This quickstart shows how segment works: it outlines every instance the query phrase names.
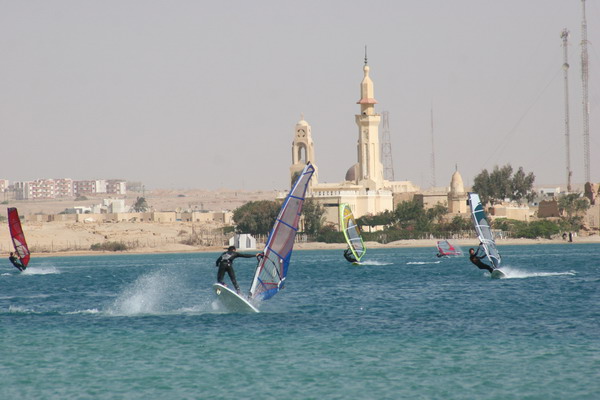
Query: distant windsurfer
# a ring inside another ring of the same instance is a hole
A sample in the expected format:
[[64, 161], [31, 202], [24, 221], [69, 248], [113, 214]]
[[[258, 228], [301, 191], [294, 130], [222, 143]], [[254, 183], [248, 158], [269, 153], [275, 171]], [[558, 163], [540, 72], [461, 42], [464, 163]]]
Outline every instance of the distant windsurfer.
[[249, 254], [245, 254], [237, 252], [235, 246], [230, 246], [226, 251], [222, 253], [216, 261], [216, 266], [218, 267], [217, 280], [218, 283], [226, 286], [224, 282], [224, 278], [226, 271], [229, 276], [231, 281], [235, 288], [238, 294], [241, 292], [235, 276], [235, 273], [233, 267], [233, 260], [238, 257], [247, 258], [259, 257], [262, 253], [258, 253], [255, 255]]
[[10, 252], [9, 260], [15, 267], [21, 271], [25, 270], [26, 268], [22, 263], [18, 257], [12, 252]]
[[351, 249], [351, 248], [348, 247], [344, 252], [344, 256], [346, 260], [352, 263], [356, 263], [357, 261]]
[[487, 256], [485, 254], [483, 257], [479, 257], [478, 254], [482, 247], [478, 247], [476, 252], [473, 248], [470, 248], [469, 252], [470, 256], [469, 257], [470, 261], [480, 269], [484, 269], [489, 271], [490, 273], [493, 272], [493, 268], [486, 264], [481, 261], [481, 258], [483, 258]]

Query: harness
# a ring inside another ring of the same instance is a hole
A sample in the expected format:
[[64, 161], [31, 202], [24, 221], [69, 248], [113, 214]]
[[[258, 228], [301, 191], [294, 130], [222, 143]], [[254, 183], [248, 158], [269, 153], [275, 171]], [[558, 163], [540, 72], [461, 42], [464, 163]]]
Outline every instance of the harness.
[[232, 264], [233, 253], [226, 252], [221, 256], [221, 260], [219, 266], [221, 266], [221, 265], [230, 267]]

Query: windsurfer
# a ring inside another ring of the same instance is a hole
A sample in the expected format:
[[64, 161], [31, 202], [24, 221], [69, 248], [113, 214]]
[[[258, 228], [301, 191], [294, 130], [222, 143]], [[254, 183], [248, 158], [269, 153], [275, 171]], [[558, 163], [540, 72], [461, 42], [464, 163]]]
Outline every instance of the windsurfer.
[[229, 246], [227, 251], [222, 253], [216, 261], [216, 265], [218, 268], [217, 278], [217, 282], [225, 286], [224, 280], [224, 276], [226, 272], [229, 276], [231, 281], [235, 288], [238, 294], [241, 292], [235, 276], [235, 273], [233, 267], [233, 260], [238, 257], [247, 258], [259, 257], [262, 253], [258, 253], [255, 255], [249, 254], [245, 254], [237, 252], [235, 246]]
[[470, 248], [469, 252], [470, 256], [469, 257], [470, 261], [480, 269], [484, 269], [489, 271], [490, 273], [493, 272], [493, 268], [486, 264], [481, 261], [481, 257], [482, 258], [486, 256], [480, 257], [479, 258], [478, 254], [482, 247], [478, 247], [476, 252], [473, 248]]
[[9, 260], [15, 267], [21, 271], [25, 270], [26, 268], [22, 263], [18, 257], [12, 252], [10, 252]]
[[349, 246], [344, 252], [344, 256], [346, 260], [352, 263], [358, 262], [357, 261]]

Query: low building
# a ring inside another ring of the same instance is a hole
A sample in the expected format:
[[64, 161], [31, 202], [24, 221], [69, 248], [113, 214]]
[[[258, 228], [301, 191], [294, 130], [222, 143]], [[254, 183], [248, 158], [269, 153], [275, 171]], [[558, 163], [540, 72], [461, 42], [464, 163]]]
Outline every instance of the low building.
[[253, 250], [257, 249], [257, 244], [256, 240], [252, 235], [248, 234], [236, 234], [229, 239], [229, 246], [235, 246], [237, 250]]
[[489, 208], [488, 212], [494, 219], [499, 218], [504, 218], [516, 220], [529, 222], [531, 218], [531, 212], [530, 208], [526, 205], [502, 204], [498, 204]]
[[543, 200], [539, 202], [538, 206], [537, 217], [540, 218], [553, 218], [560, 217], [561, 215], [558, 205], [558, 202], [555, 198], [550, 200]]
[[15, 198], [18, 200], [28, 200], [33, 198], [32, 187], [31, 182], [27, 181], [18, 181], [20, 182], [15, 182], [13, 185], [15, 193]]
[[55, 187], [55, 198], [69, 198], [74, 196], [73, 188], [73, 180], [69, 178], [60, 178], [54, 179]]
[[112, 179], [106, 181], [106, 191], [108, 194], [121, 195], [125, 195], [127, 192], [127, 185], [125, 180]]
[[78, 181], [73, 181], [73, 187], [74, 195], [77, 197], [85, 195], [91, 195], [107, 193], [107, 184], [106, 180], [82, 180]]
[[595, 230], [600, 230], [600, 203], [591, 206], [586, 212], [584, 219], [584, 224], [589, 228]]
[[201, 211], [196, 210], [192, 211], [185, 211], [180, 213], [180, 220], [186, 222], [191, 222], [208, 223], [213, 222], [222, 224], [227, 225], [233, 225], [233, 213], [229, 211]]
[[414, 194], [414, 199], [425, 209], [429, 209], [439, 205], [446, 207], [448, 206], [448, 193], [441, 191], [425, 191], [427, 192], [418, 193]]

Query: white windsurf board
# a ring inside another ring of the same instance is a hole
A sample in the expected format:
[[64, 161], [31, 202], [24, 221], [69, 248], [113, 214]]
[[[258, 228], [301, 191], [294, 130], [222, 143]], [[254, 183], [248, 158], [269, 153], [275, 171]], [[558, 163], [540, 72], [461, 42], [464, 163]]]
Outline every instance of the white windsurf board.
[[497, 279], [505, 278], [506, 276], [505, 272], [504, 274], [500, 269], [494, 269], [491, 274], [491, 277]]
[[213, 284], [213, 288], [220, 302], [224, 307], [228, 311], [234, 313], [257, 313], [260, 311], [255, 307], [247, 300], [229, 288], [218, 283]]

